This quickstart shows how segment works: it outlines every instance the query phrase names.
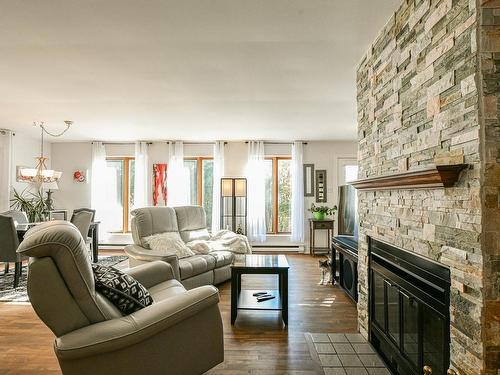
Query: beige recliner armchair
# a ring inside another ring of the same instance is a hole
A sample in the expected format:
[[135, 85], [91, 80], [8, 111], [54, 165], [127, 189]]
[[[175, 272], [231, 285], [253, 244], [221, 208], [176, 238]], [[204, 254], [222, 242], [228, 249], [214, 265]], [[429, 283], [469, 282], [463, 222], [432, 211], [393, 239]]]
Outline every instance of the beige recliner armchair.
[[149, 291], [154, 300], [153, 304], [129, 315], [125, 316], [101, 294], [96, 292], [93, 273], [86, 251], [85, 243], [76, 227], [68, 222], [56, 221], [41, 224], [30, 230], [17, 251], [30, 257], [28, 280], [28, 293], [34, 310], [55, 335], [54, 349], [64, 374], [92, 375], [127, 374], [200, 374], [223, 361], [223, 334], [221, 316], [218, 306], [219, 298], [217, 289], [212, 286], [204, 286], [187, 291], [175, 278], [170, 265], [162, 261], [153, 262], [125, 271], [143, 284]]

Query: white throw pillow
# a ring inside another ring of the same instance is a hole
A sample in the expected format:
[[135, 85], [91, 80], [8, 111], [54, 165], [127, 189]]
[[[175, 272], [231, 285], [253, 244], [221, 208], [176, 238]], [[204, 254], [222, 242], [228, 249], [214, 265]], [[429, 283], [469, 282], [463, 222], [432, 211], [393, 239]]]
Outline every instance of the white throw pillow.
[[208, 240], [210, 239], [210, 235], [207, 229], [203, 228], [204, 229], [190, 230], [181, 232], [181, 236], [182, 238], [186, 243], [194, 241], [204, 240]]
[[195, 255], [195, 253], [185, 245], [180, 236], [177, 232], [165, 232], [163, 233], [155, 234], [144, 238], [144, 240], [149, 246], [153, 250], [163, 252], [166, 254], [176, 254], [179, 258], [183, 258]]

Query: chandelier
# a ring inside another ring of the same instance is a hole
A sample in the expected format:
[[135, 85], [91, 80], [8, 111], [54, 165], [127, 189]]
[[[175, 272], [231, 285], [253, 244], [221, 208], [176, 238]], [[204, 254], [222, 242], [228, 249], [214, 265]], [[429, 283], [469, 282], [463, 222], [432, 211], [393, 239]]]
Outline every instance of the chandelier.
[[37, 162], [36, 166], [33, 168], [23, 168], [20, 170], [20, 174], [25, 181], [31, 182], [40, 187], [44, 184], [48, 184], [56, 182], [61, 178], [63, 172], [56, 171], [52, 169], [48, 169], [46, 165], [48, 158], [44, 157], [44, 134], [54, 137], [60, 137], [69, 129], [73, 122], [68, 120], [64, 121], [66, 128], [59, 133], [52, 133], [47, 130], [44, 122], [34, 122], [33, 125], [41, 128], [41, 147], [40, 156], [36, 158]]

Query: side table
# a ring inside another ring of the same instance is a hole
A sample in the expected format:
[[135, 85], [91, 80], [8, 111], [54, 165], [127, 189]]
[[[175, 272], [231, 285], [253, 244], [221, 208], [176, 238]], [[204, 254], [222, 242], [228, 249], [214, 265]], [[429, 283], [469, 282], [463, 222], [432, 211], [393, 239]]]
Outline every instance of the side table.
[[[316, 251], [320, 251], [322, 253], [329, 253], [331, 249], [331, 237], [333, 236], [334, 220], [332, 219], [321, 220], [309, 219], [310, 235], [310, 244], [309, 242], [311, 256], [316, 256]], [[327, 230], [327, 247], [316, 247], [315, 242], [315, 235], [317, 230]]]

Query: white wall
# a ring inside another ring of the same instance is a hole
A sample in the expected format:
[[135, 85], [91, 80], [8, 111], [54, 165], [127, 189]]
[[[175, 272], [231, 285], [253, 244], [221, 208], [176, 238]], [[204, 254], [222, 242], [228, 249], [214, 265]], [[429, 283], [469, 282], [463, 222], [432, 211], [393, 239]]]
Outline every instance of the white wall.
[[[59, 185], [60, 190], [54, 193], [55, 207], [69, 209], [69, 215], [74, 208], [90, 206], [90, 184], [77, 183], [73, 181], [73, 172], [78, 169], [88, 169], [90, 178], [91, 162], [91, 142], [76, 142], [74, 143], [53, 143], [51, 149], [52, 167], [63, 172]], [[327, 169], [327, 205], [331, 207], [338, 203], [338, 164], [340, 159], [345, 158], [356, 159], [357, 147], [357, 142], [341, 142], [326, 141], [322, 142], [309, 142], [304, 147], [304, 164], [314, 164], [314, 169]], [[243, 142], [228, 142], [225, 147], [225, 177], [232, 177], [244, 176], [247, 159], [247, 144]], [[164, 142], [155, 142], [149, 146], [149, 189], [148, 198], [151, 203], [152, 165], [156, 163], [166, 163], [168, 159], [168, 144]], [[213, 156], [213, 146], [209, 144], [186, 144], [184, 148], [185, 157]], [[134, 156], [134, 145], [130, 145], [106, 145], [107, 156]], [[284, 156], [291, 155], [291, 144], [270, 144], [265, 147], [266, 156]], [[308, 249], [309, 237], [309, 228], [308, 219], [312, 215], [306, 211], [305, 218], [305, 242]], [[314, 197], [304, 197], [305, 210], [307, 210], [315, 199]], [[325, 236], [320, 235], [316, 238], [318, 246], [326, 245]], [[269, 242], [287, 241], [287, 238], [274, 239]], [[27, 143], [23, 148], [27, 147]]]
[[[305, 227], [305, 241], [308, 249], [309, 243], [309, 224], [308, 219], [312, 216], [308, 209], [313, 202], [317, 205], [326, 205], [330, 207], [338, 204], [339, 169], [338, 168], [339, 160], [343, 158], [348, 158], [357, 159], [357, 142], [309, 142], [304, 147], [304, 155], [303, 160], [304, 164], [314, 164], [314, 169], [319, 170], [323, 169], [327, 171], [327, 203], [315, 203], [315, 197], [304, 197], [306, 211], [305, 216], [306, 220]], [[326, 235], [318, 233], [316, 240], [317, 246], [326, 246]], [[335, 229], [337, 226], [337, 222], [335, 222]]]
[[224, 177], [243, 177], [245, 173], [245, 169], [247, 161], [247, 144], [244, 142], [228, 142], [224, 148]]
[[[91, 199], [90, 171], [91, 169], [91, 142], [70, 142], [68, 143], [52, 143], [52, 166], [63, 173], [59, 183], [59, 190], [53, 193], [54, 207], [61, 209], [67, 209], [70, 218], [74, 208], [90, 207]], [[87, 171], [87, 183], [74, 182], [73, 178], [73, 173], [77, 170], [82, 170]]]
[[[339, 169], [338, 166], [340, 159], [357, 159], [357, 142], [339, 141], [329, 141], [319, 142], [308, 142], [304, 147], [304, 153], [303, 162], [306, 164], [314, 164], [315, 169], [323, 169], [327, 171], [327, 202], [316, 205], [323, 205], [332, 206], [338, 204]], [[244, 142], [228, 142], [225, 147], [225, 177], [239, 177], [245, 175], [245, 169], [247, 161], [247, 144]], [[265, 144], [265, 156], [287, 156], [291, 155], [291, 144]], [[307, 250], [309, 243], [309, 224], [308, 219], [312, 216], [307, 210], [315, 200], [315, 197], [304, 197], [305, 213], [305, 242]], [[326, 234], [318, 233], [316, 239], [317, 246], [326, 246]], [[272, 243], [281, 243], [289, 239], [282, 236], [270, 236], [267, 242]], [[337, 223], [334, 224], [336, 229]]]
[[[70, 216], [74, 208], [86, 207], [90, 207], [91, 201], [90, 172], [91, 174], [91, 142], [68, 142], [64, 143], [56, 143], [52, 144], [52, 150], [53, 168], [64, 172], [59, 184], [59, 190], [53, 194], [54, 202], [55, 207], [67, 209]], [[148, 198], [148, 202], [152, 202], [152, 165], [158, 163], [168, 163], [169, 147], [166, 142], [156, 142], [149, 145]], [[135, 148], [133, 144], [105, 144], [106, 156], [117, 157], [134, 156], [135, 152]], [[213, 146], [209, 144], [185, 144], [184, 151], [186, 157], [213, 156]], [[88, 183], [78, 183], [73, 181], [73, 172], [80, 169], [88, 171]]]

